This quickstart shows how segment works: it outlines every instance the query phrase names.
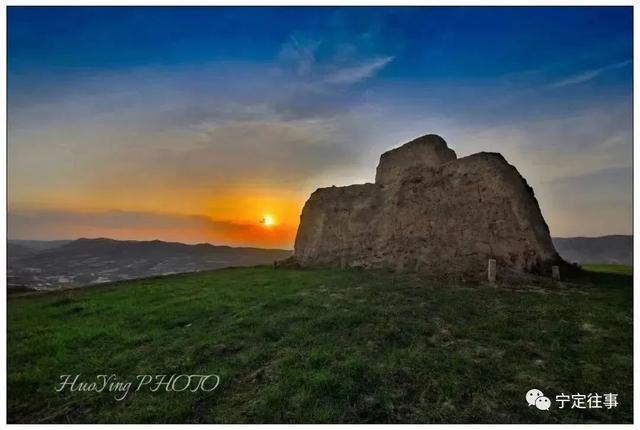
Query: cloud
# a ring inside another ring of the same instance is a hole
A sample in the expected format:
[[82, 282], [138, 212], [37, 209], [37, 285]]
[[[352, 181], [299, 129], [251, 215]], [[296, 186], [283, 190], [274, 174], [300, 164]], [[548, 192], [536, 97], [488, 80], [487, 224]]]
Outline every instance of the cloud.
[[366, 24], [353, 22], [346, 16], [338, 12], [333, 19], [317, 27], [314, 26], [292, 32], [281, 47], [277, 59], [281, 67], [296, 79], [303, 79], [305, 83], [320, 86], [330, 84], [355, 84], [373, 76], [396, 58], [392, 52], [398, 52], [398, 44], [381, 35], [380, 28], [381, 23], [370, 19]]
[[287, 41], [282, 47], [279, 54], [279, 59], [287, 63], [292, 63], [298, 74], [304, 75], [311, 72], [316, 61], [316, 52], [321, 44], [321, 40], [307, 40], [307, 39], [297, 35], [291, 35]]
[[181, 145], [169, 148], [161, 158], [153, 161], [149, 166], [150, 174], [160, 165], [171, 166], [174, 172], [178, 168], [181, 177], [186, 179], [185, 183], [189, 183], [195, 179], [222, 180], [229, 184], [236, 181], [247, 182], [251, 179], [274, 185], [288, 186], [344, 163], [352, 157], [352, 151], [338, 123], [331, 119], [306, 119], [276, 120], [231, 121], [222, 123], [204, 122], [191, 128], [193, 135], [190, 146]]
[[500, 152], [534, 183], [541, 185], [564, 178], [580, 176], [603, 169], [627, 167], [631, 166], [632, 140], [630, 110], [626, 103], [610, 103], [605, 106], [588, 110], [574, 112], [570, 115], [560, 116], [556, 118], [529, 118], [516, 121], [511, 121], [488, 127], [475, 124], [469, 127], [464, 127], [456, 131], [460, 144], [461, 153], [470, 153], [482, 150]]
[[550, 88], [560, 88], [572, 85], [580, 84], [594, 79], [601, 75], [601, 74], [610, 70], [617, 69], [625, 66], [631, 64], [632, 60], [630, 59], [624, 61], [612, 64], [599, 68], [585, 71], [581, 73], [577, 74], [556, 82], [552, 83], [547, 86]]
[[379, 57], [371, 60], [359, 65], [351, 67], [346, 67], [336, 71], [326, 78], [326, 82], [340, 84], [350, 84], [359, 82], [374, 75], [388, 64], [394, 60], [395, 56], [388, 56], [384, 57]]
[[[18, 110], [12, 109], [12, 135], [10, 141], [10, 199], [15, 202], [42, 202], [44, 207], [59, 206], [54, 200], [65, 194], [74, 207], [82, 207], [76, 202], [100, 195], [105, 199], [137, 195], [144, 201], [152, 201], [146, 195], [168, 197], [178, 187], [189, 189], [191, 194], [208, 192], [210, 196], [222, 192], [233, 192], [236, 185], [259, 184], [262, 190], [293, 189], [297, 191], [313, 184], [316, 177], [339, 166], [347, 166], [358, 151], [351, 143], [350, 108], [359, 101], [350, 89], [328, 90], [328, 86], [285, 81], [283, 77], [271, 75], [262, 65], [237, 66], [233, 79], [224, 67], [208, 66], [203, 71], [182, 70], [171, 76], [171, 70], [125, 73], [103, 79], [106, 83], [104, 88], [97, 87], [98, 75], [89, 82], [79, 80], [75, 93], [24, 105]], [[112, 203], [113, 208], [132, 208]], [[174, 198], [183, 202], [184, 192]], [[212, 199], [200, 194], [204, 202]], [[119, 97], [107, 97], [116, 91]]]

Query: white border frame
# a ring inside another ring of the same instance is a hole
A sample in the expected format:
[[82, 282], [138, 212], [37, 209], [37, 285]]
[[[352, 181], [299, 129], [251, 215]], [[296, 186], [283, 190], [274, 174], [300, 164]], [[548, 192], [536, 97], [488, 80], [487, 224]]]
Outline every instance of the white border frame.
[[[121, 0], [68, 0], [62, 1], [0, 0], [3, 4], [0, 13], [0, 78], [2, 82], [0, 94], [2, 101], [0, 123], [1, 127], [0, 131], [4, 137], [4, 150], [0, 152], [0, 163], [2, 170], [0, 177], [0, 197], [5, 205], [0, 218], [0, 277], [0, 288], [6, 292], [6, 260], [7, 218], [6, 208], [7, 196], [7, 69], [7, 21], [6, 6], [13, 6], [632, 6], [634, 19], [634, 59], [640, 58], [640, 41], [638, 35], [637, 26], [640, 21], [640, 6], [635, 6], [633, 0], [563, 0], [559, 1], [549, 0], [440, 0], [424, 1], [414, 0], [397, 2], [370, 0], [347, 0], [340, 2], [333, 0], [291, 0], [269, 1], [243, 0], [225, 1], [190, 0], [179, 3], [175, 0], [137, 0], [133, 1]], [[7, 426], [7, 330], [7, 298], [6, 293], [0, 303], [1, 321], [0, 348], [0, 428]], [[640, 406], [640, 379], [637, 366], [640, 356], [640, 343], [637, 338], [635, 328], [640, 326], [640, 314], [639, 310], [640, 294], [636, 292], [640, 287], [640, 280], [634, 275], [634, 423]], [[640, 191], [640, 172], [635, 167], [640, 165], [640, 152], [634, 149], [633, 153], [634, 173], [633, 185], [634, 207], [634, 234], [640, 224], [640, 213], [636, 205]], [[634, 102], [633, 117], [634, 125], [640, 125], [640, 109], [636, 109], [635, 101], [640, 100], [639, 94], [640, 70], [633, 63], [633, 98]], [[640, 267], [640, 243], [634, 235], [634, 267]], [[546, 424], [543, 428], [582, 428], [582, 424]], [[20, 425], [21, 428], [37, 428], [55, 426], [51, 424], [32, 425]], [[509, 427], [534, 428], [544, 425], [532, 424], [509, 425]], [[374, 426], [378, 429], [398, 428], [400, 425], [383, 424]], [[105, 426], [128, 429], [136, 426], [132, 424], [117, 425], [109, 424]], [[425, 428], [426, 424], [419, 425], [401, 425], [403, 429]], [[275, 425], [254, 424], [241, 426], [250, 429], [265, 426], [281, 426]], [[74, 428], [82, 429], [95, 426], [91, 424], [75, 424]], [[312, 424], [299, 424], [286, 427], [293, 429], [304, 428]], [[598, 425], [598, 428], [619, 428], [619, 424]], [[348, 424], [322, 425], [322, 427], [341, 428]], [[164, 425], [163, 428], [182, 429], [183, 425]], [[634, 142], [638, 141], [638, 127], [633, 127]], [[483, 428], [492, 426], [488, 424], [471, 424], [475, 428]], [[428, 426], [431, 427], [447, 427], [447, 423]], [[372, 428], [374, 424], [365, 424], [363, 428]], [[237, 425], [217, 425], [225, 428]]]

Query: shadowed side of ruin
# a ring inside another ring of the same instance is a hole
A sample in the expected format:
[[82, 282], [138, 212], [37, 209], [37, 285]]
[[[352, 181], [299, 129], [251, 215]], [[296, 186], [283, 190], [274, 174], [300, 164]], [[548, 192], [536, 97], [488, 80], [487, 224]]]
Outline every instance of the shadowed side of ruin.
[[532, 189], [516, 169], [497, 153], [479, 153], [458, 159], [443, 139], [435, 135], [426, 135], [382, 155], [376, 173], [376, 183], [317, 189], [304, 205], [295, 243], [295, 257], [299, 265], [344, 268], [386, 269], [424, 272], [436, 276], [453, 276], [468, 279], [485, 279], [488, 259], [496, 259], [501, 277], [515, 277], [528, 273], [549, 275], [551, 266], [562, 262], [553, 246], [548, 229]]

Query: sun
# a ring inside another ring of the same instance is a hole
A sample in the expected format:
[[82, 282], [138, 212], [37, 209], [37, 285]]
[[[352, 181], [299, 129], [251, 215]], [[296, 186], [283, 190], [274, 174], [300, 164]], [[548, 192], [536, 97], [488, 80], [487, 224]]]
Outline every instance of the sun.
[[269, 214], [264, 214], [260, 222], [262, 224], [266, 227], [270, 227], [274, 225], [275, 225], [275, 220], [273, 216]]

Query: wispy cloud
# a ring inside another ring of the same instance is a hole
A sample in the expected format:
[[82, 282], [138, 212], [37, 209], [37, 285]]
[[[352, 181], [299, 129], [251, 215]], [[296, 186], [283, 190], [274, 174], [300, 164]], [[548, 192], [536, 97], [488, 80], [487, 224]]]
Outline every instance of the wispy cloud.
[[291, 35], [288, 40], [283, 46], [279, 55], [280, 59], [285, 61], [293, 63], [298, 74], [307, 74], [312, 71], [312, 69], [316, 62], [316, 51], [321, 44], [321, 40], [308, 40], [295, 35]]
[[559, 88], [567, 86], [579, 84], [592, 80], [596, 78], [605, 72], [623, 67], [629, 64], [633, 61], [630, 59], [624, 61], [608, 65], [600, 68], [588, 70], [556, 82], [550, 84], [548, 88]]
[[387, 56], [373, 59], [357, 66], [343, 68], [335, 72], [327, 77], [326, 81], [332, 83], [341, 83], [345, 84], [356, 83], [372, 76], [392, 61], [394, 60], [395, 56]]

